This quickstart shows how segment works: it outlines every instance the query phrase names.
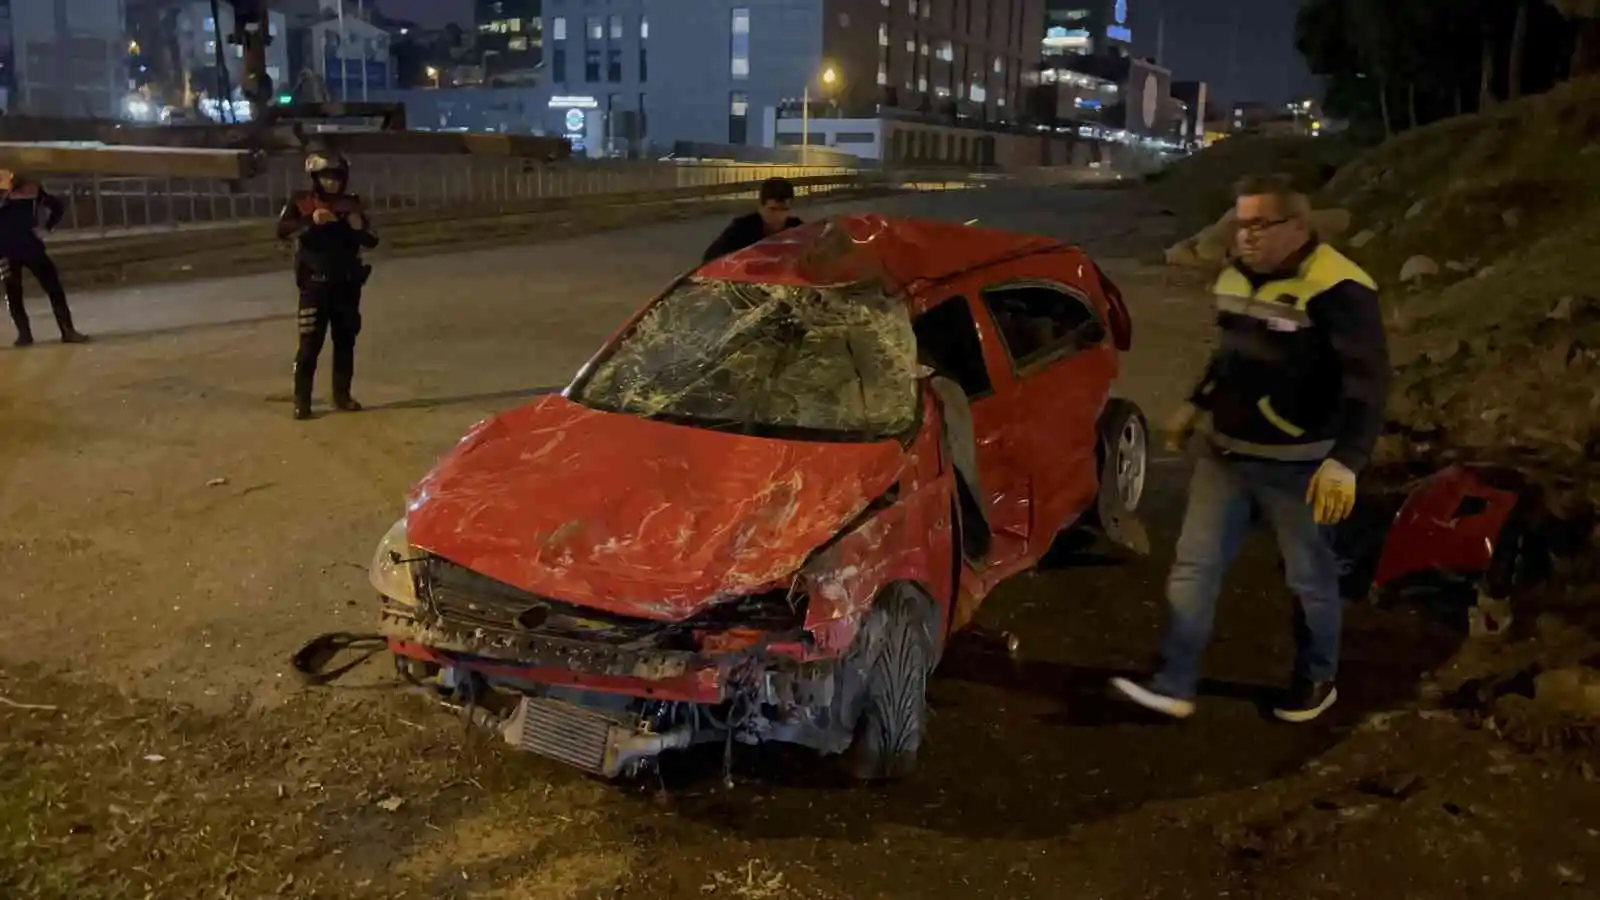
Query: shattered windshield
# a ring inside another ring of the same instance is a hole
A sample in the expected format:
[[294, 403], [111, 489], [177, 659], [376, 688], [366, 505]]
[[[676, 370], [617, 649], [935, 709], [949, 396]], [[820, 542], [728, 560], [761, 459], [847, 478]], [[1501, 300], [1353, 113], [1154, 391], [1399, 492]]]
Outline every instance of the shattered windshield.
[[592, 374], [577, 400], [594, 408], [703, 426], [759, 433], [819, 432], [829, 436], [874, 440], [902, 435], [914, 425], [917, 399], [915, 338], [905, 307], [875, 282], [825, 287], [763, 284], [711, 279], [687, 279], [654, 305]]

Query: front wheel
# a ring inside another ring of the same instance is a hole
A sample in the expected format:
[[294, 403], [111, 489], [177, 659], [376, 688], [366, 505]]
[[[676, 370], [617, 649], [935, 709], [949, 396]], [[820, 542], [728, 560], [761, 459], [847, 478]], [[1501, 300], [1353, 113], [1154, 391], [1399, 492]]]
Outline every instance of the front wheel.
[[842, 662], [841, 690], [847, 694], [847, 703], [858, 711], [852, 741], [843, 758], [846, 771], [856, 779], [867, 781], [895, 780], [909, 775], [914, 769], [924, 731], [928, 679], [937, 661], [939, 618], [936, 606], [913, 587], [900, 585], [891, 588], [864, 620], [853, 648]]

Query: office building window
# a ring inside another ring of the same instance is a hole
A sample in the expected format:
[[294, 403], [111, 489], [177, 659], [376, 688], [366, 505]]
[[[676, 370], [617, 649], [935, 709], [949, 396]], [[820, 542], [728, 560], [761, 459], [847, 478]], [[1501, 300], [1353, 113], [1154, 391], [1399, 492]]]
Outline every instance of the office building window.
[[946, 40], [941, 40], [938, 44], [936, 57], [943, 62], [953, 62], [954, 58], [954, 52], [952, 42]]
[[640, 42], [638, 52], [638, 81], [642, 83], [648, 81], [648, 65], [647, 42], [649, 31], [647, 16], [641, 15], [639, 22], [639, 30]]
[[607, 49], [607, 80], [612, 83], [622, 82], [622, 50], [616, 46]]
[[566, 42], [567, 34], [567, 21], [565, 17], [554, 17], [551, 21], [550, 30], [551, 38], [554, 44], [549, 64], [551, 81], [557, 84], [564, 84], [567, 80], [566, 66], [567, 62]]
[[880, 46], [885, 47], [889, 46], [889, 25], [885, 22], [878, 25], [878, 41]]
[[735, 145], [741, 145], [746, 143], [748, 134], [748, 93], [741, 91], [736, 91], [730, 93], [729, 124], [729, 143]]
[[641, 143], [647, 138], [648, 132], [647, 95], [641, 92], [638, 96], [638, 131]]
[[748, 78], [750, 70], [749, 50], [750, 12], [749, 8], [734, 8], [732, 12], [731, 24], [730, 71], [733, 78], [738, 79]]
[[880, 62], [877, 73], [877, 84], [881, 86], [887, 86], [889, 83], [888, 69], [886, 64]]
[[610, 15], [608, 23], [608, 32], [611, 40], [621, 40], [623, 37], [623, 21], [621, 15]]
[[508, 45], [509, 51], [526, 51], [528, 48], [528, 39], [524, 36], [509, 38]]
[[647, 40], [649, 37], [649, 25], [647, 15], [641, 15], [639, 21], [639, 36], [641, 40]]
[[584, 49], [585, 81], [590, 83], [599, 82], [602, 77], [602, 51], [601, 44], [604, 38], [604, 26], [601, 17], [590, 16], [585, 19], [585, 42]]

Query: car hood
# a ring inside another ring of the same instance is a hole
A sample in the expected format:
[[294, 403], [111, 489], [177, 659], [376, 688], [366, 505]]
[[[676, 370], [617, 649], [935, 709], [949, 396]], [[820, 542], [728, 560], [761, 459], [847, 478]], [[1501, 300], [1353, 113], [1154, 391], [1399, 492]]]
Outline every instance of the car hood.
[[774, 584], [799, 569], [806, 557], [893, 485], [903, 465], [903, 450], [898, 443], [830, 443], [780, 440], [724, 433], [593, 410], [556, 395], [477, 425], [418, 486], [408, 503], [407, 532], [411, 545], [530, 593], [620, 614], [667, 620], [683, 619], [723, 599]]

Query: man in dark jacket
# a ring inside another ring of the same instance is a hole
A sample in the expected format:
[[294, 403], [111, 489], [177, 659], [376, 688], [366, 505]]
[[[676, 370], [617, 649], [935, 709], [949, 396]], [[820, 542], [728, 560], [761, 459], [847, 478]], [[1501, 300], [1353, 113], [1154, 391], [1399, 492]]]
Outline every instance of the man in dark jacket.
[[1348, 517], [1355, 503], [1357, 476], [1367, 466], [1383, 422], [1390, 366], [1377, 289], [1372, 278], [1338, 251], [1317, 241], [1308, 225], [1309, 203], [1284, 177], [1248, 179], [1237, 189], [1236, 258], [1214, 284], [1220, 342], [1199, 385], [1168, 426], [1169, 447], [1179, 449], [1196, 430], [1204, 436], [1167, 590], [1170, 612], [1160, 671], [1146, 684], [1115, 678], [1112, 689], [1146, 708], [1178, 719], [1192, 714], [1201, 658], [1208, 642], [1223, 578], [1257, 510], [1275, 532], [1290, 589], [1298, 596], [1295, 620], [1296, 657], [1291, 688], [1273, 711], [1284, 722], [1308, 722], [1333, 705], [1343, 616], [1338, 569], [1328, 529]]
[[776, 177], [765, 180], [760, 187], [758, 211], [734, 218], [705, 251], [702, 262], [708, 262], [750, 246], [776, 233], [803, 224], [800, 219], [790, 214], [795, 195], [794, 186], [786, 179]]
[[312, 395], [316, 365], [326, 337], [331, 329], [333, 344], [333, 404], [340, 411], [359, 411], [362, 406], [351, 396], [355, 343], [361, 328], [360, 304], [362, 288], [371, 270], [361, 259], [362, 250], [376, 247], [378, 242], [358, 196], [348, 192], [349, 164], [337, 154], [314, 152], [307, 156], [306, 169], [313, 182], [312, 190], [297, 192], [281, 212], [276, 232], [281, 240], [298, 236], [295, 263], [296, 284], [299, 289], [299, 343], [294, 366], [294, 417], [301, 420], [312, 418]]
[[15, 346], [26, 347], [35, 343], [30, 322], [24, 306], [22, 274], [24, 269], [32, 273], [46, 293], [64, 343], [82, 343], [89, 340], [75, 329], [58, 270], [48, 255], [37, 230], [42, 226], [46, 232], [53, 231], [63, 216], [63, 204], [35, 181], [7, 170], [0, 170], [0, 277], [8, 309], [17, 331]]

